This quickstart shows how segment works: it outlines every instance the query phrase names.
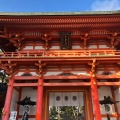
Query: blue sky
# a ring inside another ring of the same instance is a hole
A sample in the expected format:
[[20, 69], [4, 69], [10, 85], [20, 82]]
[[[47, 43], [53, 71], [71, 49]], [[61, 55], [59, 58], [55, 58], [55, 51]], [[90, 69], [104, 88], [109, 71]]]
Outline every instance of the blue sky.
[[120, 0], [0, 0], [0, 12], [63, 12], [84, 11], [103, 11], [116, 10], [120, 10]]

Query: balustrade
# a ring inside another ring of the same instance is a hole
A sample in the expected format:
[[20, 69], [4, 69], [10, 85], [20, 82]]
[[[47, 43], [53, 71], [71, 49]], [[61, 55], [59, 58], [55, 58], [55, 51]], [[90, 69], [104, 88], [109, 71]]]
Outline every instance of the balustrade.
[[32, 52], [10, 52], [0, 53], [0, 58], [29, 58], [33, 57], [31, 58], [44, 57], [99, 57], [114, 56], [120, 56], [120, 51], [106, 50], [89, 51], [77, 51], [79, 50], [75, 51], [74, 50], [72, 51], [48, 51]]

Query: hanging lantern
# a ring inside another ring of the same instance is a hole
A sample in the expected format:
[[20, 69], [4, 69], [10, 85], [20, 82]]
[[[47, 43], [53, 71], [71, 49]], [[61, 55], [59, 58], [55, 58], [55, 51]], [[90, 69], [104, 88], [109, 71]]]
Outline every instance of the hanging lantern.
[[108, 97], [104, 96], [104, 100], [100, 100], [99, 103], [102, 105], [104, 105], [106, 113], [107, 113], [107, 120], [110, 120], [110, 115], [108, 114], [110, 111], [110, 106], [109, 105], [115, 104], [120, 102], [118, 101], [116, 101], [109, 96]]
[[24, 107], [24, 111], [23, 109], [24, 114], [23, 115], [22, 120], [28, 120], [28, 115], [30, 111], [30, 106], [32, 106], [36, 105], [36, 102], [30, 100], [30, 99], [31, 98], [26, 96], [23, 100], [17, 102], [17, 104], [25, 106]]

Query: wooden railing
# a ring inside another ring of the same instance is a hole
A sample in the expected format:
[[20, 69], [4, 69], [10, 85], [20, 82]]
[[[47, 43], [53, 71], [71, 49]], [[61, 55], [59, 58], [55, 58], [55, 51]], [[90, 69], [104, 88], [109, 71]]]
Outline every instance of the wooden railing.
[[69, 50], [70, 51], [66, 50], [64, 51], [46, 51], [30, 52], [10, 52], [0, 53], [0, 58], [31, 58], [36, 57], [34, 58], [41, 57], [57, 57], [55, 58], [60, 57], [99, 57], [114, 56], [120, 56], [120, 51], [106, 50], [93, 50], [89, 51], [85, 50], [87, 51]]

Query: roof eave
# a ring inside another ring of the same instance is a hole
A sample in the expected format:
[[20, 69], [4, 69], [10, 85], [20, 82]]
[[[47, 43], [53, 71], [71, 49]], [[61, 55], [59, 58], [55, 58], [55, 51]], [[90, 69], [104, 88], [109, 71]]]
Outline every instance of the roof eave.
[[0, 16], [39, 16], [37, 15], [44, 16], [56, 16], [61, 15], [59, 16], [63, 15], [61, 16], [68, 15], [82, 15], [80, 16], [87, 15], [107, 15], [116, 14], [120, 14], [120, 10], [115, 10], [117, 11], [97, 11], [83, 12], [0, 12]]

